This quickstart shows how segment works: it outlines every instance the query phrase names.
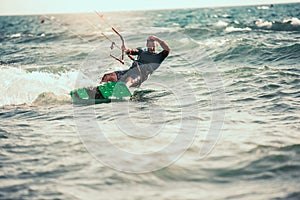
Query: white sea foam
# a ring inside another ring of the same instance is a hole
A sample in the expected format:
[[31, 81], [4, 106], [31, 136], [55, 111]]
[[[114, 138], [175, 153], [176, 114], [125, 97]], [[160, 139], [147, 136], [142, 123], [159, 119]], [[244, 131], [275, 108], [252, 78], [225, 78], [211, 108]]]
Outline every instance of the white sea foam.
[[200, 46], [215, 47], [219, 47], [225, 45], [229, 42], [229, 39], [214, 39], [210, 38], [210, 39], [203, 40], [198, 42], [198, 44], [202, 45]]
[[289, 23], [294, 26], [300, 26], [300, 20], [298, 18], [294, 17], [292, 18], [283, 20], [283, 23]]
[[258, 6], [257, 9], [262, 10], [267, 10], [271, 8], [268, 6]]
[[244, 28], [238, 28], [230, 26], [231, 27], [227, 27], [225, 30], [225, 32], [229, 33], [232, 32], [248, 31], [249, 31], [253, 30], [252, 29], [248, 27]]
[[223, 14], [222, 17], [225, 18], [230, 18], [231, 16], [227, 14]]
[[88, 79], [85, 80], [83, 74], [79, 72], [75, 72], [71, 71], [61, 74], [55, 74], [44, 72], [40, 72], [36, 71], [32, 72], [28, 72], [24, 70], [19, 68], [9, 67], [4, 68], [0, 68], [0, 79], [2, 80], [2, 84], [0, 86], [0, 106], [6, 105], [17, 104], [30, 104], [42, 93], [47, 92], [51, 92], [57, 95], [63, 95], [68, 96], [70, 91], [78, 87], [90, 86], [96, 83]]
[[264, 21], [262, 19], [258, 19], [255, 23], [256, 26], [260, 28], [263, 27], [271, 28], [272, 26], [272, 22]]
[[[32, 34], [26, 34], [18, 33], [14, 33], [16, 34], [7, 35], [6, 37], [10, 38], [14, 38], [27, 37], [36, 37], [36, 35]], [[42, 37], [45, 36], [44, 32], [43, 34], [39, 35]]]
[[17, 34], [13, 34], [8, 37], [12, 38], [18, 38], [22, 36], [21, 33], [15, 33]]
[[218, 27], [225, 27], [229, 24], [226, 22], [222, 21], [218, 21], [215, 25]]

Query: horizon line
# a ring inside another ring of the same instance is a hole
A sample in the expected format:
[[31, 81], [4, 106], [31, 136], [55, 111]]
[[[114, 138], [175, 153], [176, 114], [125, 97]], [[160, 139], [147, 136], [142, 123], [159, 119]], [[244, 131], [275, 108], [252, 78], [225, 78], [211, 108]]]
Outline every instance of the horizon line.
[[[166, 8], [150, 9], [146, 9], [126, 10], [118, 10], [120, 11], [114, 10], [109, 10], [101, 12], [102, 13], [113, 13], [124, 12], [124, 13], [128, 12], [132, 12], [137, 11], [137, 12], [150, 11], [157, 11], [172, 10], [176, 10], [195, 9], [216, 8], [222, 8], [239, 7], [258, 6], [266, 6], [275, 5], [294, 4], [300, 4], [300, 2], [284, 2], [280, 3], [268, 3], [248, 4], [230, 5], [210, 6], [188, 7], [180, 8]], [[25, 13], [17, 14], [13, 13], [9, 14], [8, 13], [4, 14], [0, 13], [0, 16], [30, 16], [49, 15], [56, 15], [75, 14], [87, 14], [95, 12], [93, 11], [88, 11], [86, 12], [64, 12], [66, 13], [60, 12], [55, 12], [35, 13]]]

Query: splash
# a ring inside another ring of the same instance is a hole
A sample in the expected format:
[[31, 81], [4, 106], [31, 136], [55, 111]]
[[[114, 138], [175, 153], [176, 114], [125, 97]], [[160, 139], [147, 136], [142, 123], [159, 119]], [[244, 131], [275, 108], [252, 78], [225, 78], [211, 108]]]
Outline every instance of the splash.
[[[31, 104], [39, 97], [39, 102], [48, 98], [53, 99], [55, 95], [58, 100], [63, 99], [63, 97], [68, 97], [70, 91], [76, 87], [74, 86], [78, 86], [78, 76], [83, 80], [81, 72], [77, 71], [71, 71], [65, 72], [61, 74], [56, 74], [45, 72], [33, 71], [29, 72], [23, 69], [12, 67], [2, 67], [0, 70], [0, 79], [3, 80], [0, 86], [0, 106], [8, 105]], [[93, 81], [86, 79], [86, 81], [80, 81], [81, 86], [91, 85], [95, 84]], [[39, 95], [44, 94], [44, 97]]]

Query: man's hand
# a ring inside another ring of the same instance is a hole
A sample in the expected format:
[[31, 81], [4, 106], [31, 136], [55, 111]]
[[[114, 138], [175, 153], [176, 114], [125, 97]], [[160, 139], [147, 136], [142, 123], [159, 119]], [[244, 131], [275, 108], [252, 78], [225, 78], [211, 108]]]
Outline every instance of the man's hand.
[[124, 53], [128, 55], [129, 53], [130, 55], [131, 50], [126, 48], [125, 45], [122, 45], [121, 47], [122, 51], [126, 52]]
[[127, 50], [124, 44], [121, 46], [122, 51], [126, 51]]
[[159, 39], [155, 36], [149, 36], [147, 40], [159, 41], [157, 40]]
[[169, 52], [170, 52], [170, 48], [166, 42], [155, 36], [150, 36], [146, 39], [150, 40], [157, 41], [163, 49]]

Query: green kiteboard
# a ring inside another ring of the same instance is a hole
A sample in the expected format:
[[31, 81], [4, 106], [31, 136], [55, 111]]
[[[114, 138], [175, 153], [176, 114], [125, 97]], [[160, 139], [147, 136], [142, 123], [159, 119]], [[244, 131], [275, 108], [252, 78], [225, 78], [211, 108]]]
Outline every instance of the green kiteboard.
[[89, 104], [108, 103], [114, 100], [118, 101], [132, 96], [131, 93], [127, 87], [124, 82], [107, 82], [102, 85], [96, 87], [90, 88], [84, 88], [76, 89], [70, 92], [70, 93], [73, 103], [78, 104]]

